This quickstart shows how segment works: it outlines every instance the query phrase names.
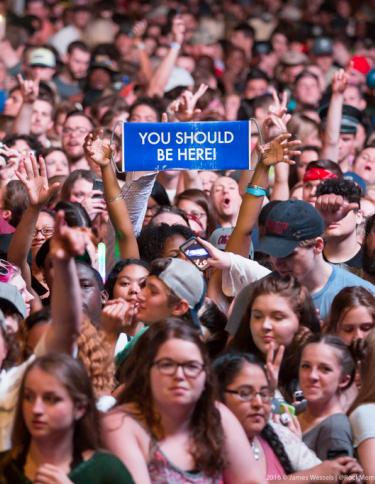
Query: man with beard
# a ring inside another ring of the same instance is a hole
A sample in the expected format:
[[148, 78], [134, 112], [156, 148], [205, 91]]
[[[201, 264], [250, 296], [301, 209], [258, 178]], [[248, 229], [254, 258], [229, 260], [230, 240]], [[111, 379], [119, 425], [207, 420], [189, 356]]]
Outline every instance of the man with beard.
[[365, 237], [363, 247], [363, 256], [362, 263], [363, 277], [374, 284], [375, 284], [375, 214], [367, 219], [365, 230]]
[[82, 93], [80, 82], [86, 77], [90, 61], [90, 51], [87, 45], [80, 41], [75, 41], [70, 44], [67, 51], [65, 66], [61, 74], [53, 79], [60, 97], [63, 100], [67, 100], [72, 97]]
[[68, 158], [70, 167], [70, 171], [74, 171], [78, 169], [83, 169], [90, 170], [91, 168], [85, 156], [84, 149], [84, 141], [89, 132], [93, 130], [94, 124], [92, 120], [82, 111], [73, 111], [67, 115], [62, 132], [62, 147]]

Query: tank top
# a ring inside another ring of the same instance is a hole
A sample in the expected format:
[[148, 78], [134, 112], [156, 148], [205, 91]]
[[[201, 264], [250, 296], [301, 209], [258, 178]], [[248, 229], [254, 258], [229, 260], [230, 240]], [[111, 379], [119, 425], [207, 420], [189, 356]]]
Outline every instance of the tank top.
[[154, 440], [152, 440], [150, 446], [150, 456], [148, 464], [148, 470], [152, 484], [222, 484], [224, 483], [222, 475], [220, 474], [214, 477], [208, 476], [201, 472], [189, 471], [184, 471], [178, 468], [172, 463], [169, 460]]

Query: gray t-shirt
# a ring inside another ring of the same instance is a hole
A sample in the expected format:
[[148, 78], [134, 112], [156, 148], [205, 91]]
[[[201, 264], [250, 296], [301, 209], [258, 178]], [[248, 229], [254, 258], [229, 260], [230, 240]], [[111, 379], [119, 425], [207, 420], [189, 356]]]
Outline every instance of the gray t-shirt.
[[349, 456], [353, 456], [353, 449], [351, 429], [349, 420], [345, 414], [337, 413], [326, 418], [319, 424], [307, 432], [303, 434], [302, 439], [305, 444], [316, 453], [317, 456], [322, 460], [324, 460], [345, 455]]

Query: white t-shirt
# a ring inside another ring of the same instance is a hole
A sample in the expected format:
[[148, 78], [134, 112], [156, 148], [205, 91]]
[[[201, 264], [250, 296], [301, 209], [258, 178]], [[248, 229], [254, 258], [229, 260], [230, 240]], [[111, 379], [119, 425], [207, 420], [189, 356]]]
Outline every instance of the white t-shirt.
[[350, 414], [349, 418], [352, 430], [353, 442], [353, 446], [357, 447], [366, 440], [371, 438], [375, 438], [375, 403], [369, 403], [367, 404], [363, 404], [359, 406]]

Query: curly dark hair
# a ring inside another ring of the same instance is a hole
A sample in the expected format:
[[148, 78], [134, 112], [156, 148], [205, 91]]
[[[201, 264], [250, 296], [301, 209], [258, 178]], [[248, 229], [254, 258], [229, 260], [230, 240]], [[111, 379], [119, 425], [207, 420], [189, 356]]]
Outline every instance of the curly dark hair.
[[133, 112], [135, 108], [141, 105], [145, 105], [152, 109], [155, 113], [157, 116], [158, 121], [161, 121], [162, 113], [164, 112], [165, 108], [164, 104], [162, 99], [157, 97], [140, 97], [130, 106], [129, 111], [129, 119], [131, 120]]
[[200, 336], [200, 332], [191, 324], [176, 318], [169, 318], [154, 324], [139, 338], [126, 361], [124, 367], [125, 388], [118, 400], [119, 405], [126, 403], [134, 404], [139, 414], [134, 416], [142, 419], [150, 434], [155, 435], [159, 438], [163, 438], [164, 431], [158, 414], [155, 409], [150, 380], [150, 371], [159, 348], [170, 339], [175, 338], [194, 343], [202, 355], [206, 376], [205, 387], [192, 413], [190, 422], [192, 441], [190, 451], [195, 463], [195, 468], [209, 475], [217, 475], [225, 466], [223, 450], [224, 446], [224, 432], [222, 427], [220, 414], [215, 405], [216, 388], [208, 354]]
[[113, 298], [113, 291], [119, 275], [124, 268], [130, 265], [138, 265], [145, 268], [149, 271], [150, 267], [148, 263], [140, 259], [129, 258], [117, 262], [108, 275], [106, 282], [104, 287], [108, 294], [110, 300]]
[[333, 194], [342, 196], [346, 200], [351, 203], [358, 203], [358, 209], [360, 205], [360, 201], [362, 194], [362, 190], [354, 181], [343, 178], [340, 179], [336, 178], [332, 179], [327, 179], [322, 181], [317, 188], [316, 193], [316, 197], [327, 194]]
[[[213, 364], [213, 368], [217, 379], [217, 383], [219, 391], [219, 397], [221, 401], [226, 402], [225, 394], [225, 390], [233, 381], [241, 371], [245, 363], [258, 366], [264, 373], [266, 379], [268, 380], [264, 365], [256, 356], [248, 353], [228, 353], [216, 359]], [[283, 445], [278, 436], [270, 424], [266, 424], [262, 430], [260, 435], [266, 440], [273, 450], [280, 461], [286, 474], [290, 474], [295, 472]]]
[[188, 227], [181, 225], [170, 225], [163, 223], [157, 226], [150, 224], [143, 228], [137, 240], [141, 259], [142, 259], [150, 263], [155, 259], [164, 257], [164, 247], [168, 239], [176, 235], [180, 235], [187, 240], [194, 235], [193, 231]]
[[257, 297], [266, 294], [274, 294], [286, 298], [298, 318], [300, 325], [292, 341], [285, 351], [280, 370], [279, 378], [280, 388], [288, 400], [292, 400], [292, 395], [298, 380], [298, 367], [297, 365], [302, 345], [308, 336], [312, 333], [320, 333], [320, 324], [310, 295], [307, 289], [303, 286], [293, 277], [288, 275], [284, 276], [275, 273], [256, 282], [252, 291], [247, 309], [241, 321], [239, 328], [230, 345], [232, 350], [255, 354], [261, 361], [265, 361], [265, 357], [257, 347], [252, 336], [249, 323], [251, 314], [252, 305]]

